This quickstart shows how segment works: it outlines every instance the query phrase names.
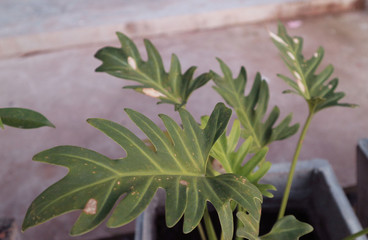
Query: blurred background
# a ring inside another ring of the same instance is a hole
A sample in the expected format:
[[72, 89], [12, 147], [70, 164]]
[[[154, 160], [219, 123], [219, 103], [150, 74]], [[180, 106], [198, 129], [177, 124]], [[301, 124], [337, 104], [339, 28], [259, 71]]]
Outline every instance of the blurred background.
[[[157, 115], [163, 113], [178, 119], [171, 105], [156, 105], [156, 100], [130, 90], [123, 90], [122, 86], [133, 83], [101, 73], [94, 73], [95, 68], [101, 63], [93, 57], [96, 51], [105, 46], [120, 46], [114, 32], [119, 31], [133, 38], [144, 57], [143, 38], [149, 38], [161, 53], [167, 69], [172, 52], [178, 55], [184, 69], [193, 65], [198, 66], [198, 73], [213, 70], [220, 72], [216, 57], [223, 59], [237, 75], [242, 65], [246, 67], [250, 83], [258, 71], [268, 81], [271, 93], [269, 109], [278, 104], [281, 110], [281, 117], [293, 112], [293, 123], [303, 122], [307, 115], [307, 107], [301, 99], [293, 95], [285, 95], [281, 92], [289, 87], [275, 75], [279, 73], [289, 74], [268, 34], [268, 29], [276, 33], [277, 20], [283, 21], [290, 34], [305, 37], [304, 55], [310, 57], [320, 45], [325, 48], [325, 57], [321, 67], [331, 63], [335, 66], [334, 76], [340, 79], [339, 89], [348, 95], [342, 101], [361, 105], [358, 109], [332, 108], [317, 114], [313, 121], [300, 156], [301, 160], [320, 158], [326, 159], [331, 163], [342, 186], [347, 189], [353, 189], [356, 184], [356, 147], [358, 140], [368, 136], [368, 44], [368, 14], [364, 0], [191, 0], [184, 1], [164, 0], [111, 0], [101, 1], [93, 0], [55, 1], [39, 0], [1, 0], [0, 5], [0, 107], [19, 107], [30, 108], [40, 112], [56, 125], [56, 129], [46, 128], [23, 130], [7, 127], [0, 131], [0, 218], [13, 218], [19, 230], [26, 211], [32, 200], [46, 188], [66, 174], [66, 169], [32, 161], [32, 156], [41, 151], [59, 145], [76, 145], [94, 150], [113, 158], [121, 157], [124, 153], [115, 143], [86, 123], [86, 119], [92, 117], [106, 118], [120, 123], [132, 130], [141, 138], [145, 137], [128, 118], [122, 109], [132, 108], [152, 118], [159, 126], [164, 127]], [[67, 235], [79, 213], [71, 213], [18, 234], [18, 239], [72, 239]], [[208, 115], [221, 98], [212, 88], [210, 83], [192, 94], [186, 108], [198, 119], [203, 115]], [[271, 163], [290, 162], [299, 134], [291, 138], [272, 144], [268, 159]], [[110, 239], [114, 236], [134, 231], [134, 222], [122, 228], [112, 230], [102, 226], [85, 236], [73, 239]]]

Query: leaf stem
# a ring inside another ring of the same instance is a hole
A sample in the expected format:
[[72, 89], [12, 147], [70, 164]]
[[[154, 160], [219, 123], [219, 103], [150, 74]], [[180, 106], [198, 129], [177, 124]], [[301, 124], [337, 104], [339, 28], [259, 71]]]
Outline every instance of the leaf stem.
[[343, 239], [344, 240], [352, 240], [356, 239], [356, 238], [366, 234], [368, 234], [368, 228], [366, 228], [354, 234]]
[[209, 208], [205, 207], [204, 218], [205, 227], [207, 232], [208, 238], [210, 240], [217, 240], [217, 237], [212, 223], [211, 218], [209, 214], [208, 209]]
[[303, 143], [305, 136], [310, 124], [312, 119], [314, 115], [314, 107], [311, 107], [311, 105], [309, 105], [309, 114], [307, 118], [300, 136], [298, 142], [293, 158], [292, 164], [291, 164], [287, 181], [280, 208], [278, 216], [278, 220], [284, 217], [287, 204], [290, 193], [293, 178], [297, 162]]
[[198, 228], [199, 233], [202, 240], [207, 240], [204, 230], [201, 223], [199, 223]]

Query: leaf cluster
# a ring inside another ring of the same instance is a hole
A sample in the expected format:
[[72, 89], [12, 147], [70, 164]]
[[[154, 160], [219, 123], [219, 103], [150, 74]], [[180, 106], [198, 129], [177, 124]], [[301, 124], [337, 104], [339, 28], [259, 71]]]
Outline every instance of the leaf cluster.
[[[246, 178], [259, 189], [262, 194], [267, 197], [273, 197], [273, 194], [268, 191], [277, 189], [273, 186], [268, 184], [259, 184], [259, 182], [265, 175], [271, 167], [271, 162], [265, 161], [268, 150], [268, 147], [264, 147], [256, 153], [252, 155], [250, 150], [253, 144], [253, 138], [250, 137], [239, 146], [237, 150], [236, 149], [241, 141], [241, 130], [239, 121], [237, 118], [234, 122], [230, 132], [227, 137], [224, 132], [213, 146], [210, 152], [210, 156], [219, 161], [224, 169], [226, 173], [234, 173]], [[202, 126], [207, 122], [207, 117], [202, 117]], [[251, 156], [249, 160], [244, 163], [247, 156]]]
[[[278, 220], [270, 232], [263, 236], [259, 236], [259, 227], [262, 197], [273, 197], [269, 190], [275, 190], [274, 186], [261, 184], [260, 181], [272, 165], [266, 159], [269, 143], [290, 137], [297, 132], [299, 124], [291, 124], [292, 113], [283, 119], [279, 119], [280, 111], [276, 105], [269, 111], [269, 88], [267, 83], [258, 72], [248, 92], [246, 71], [243, 66], [235, 79], [230, 69], [222, 60], [218, 59], [222, 71], [221, 75], [213, 71], [194, 77], [196, 67], [191, 67], [182, 73], [180, 62], [174, 53], [171, 58], [170, 71], [166, 71], [160, 54], [149, 40], [144, 41], [148, 57], [146, 61], [142, 59], [134, 42], [122, 33], [117, 33], [121, 47], [104, 47], [94, 55], [103, 62], [96, 70], [121, 78], [134, 81], [140, 84], [126, 87], [159, 99], [159, 103], [173, 104], [180, 114], [182, 126], [166, 115], [159, 115], [166, 129], [162, 130], [145, 115], [126, 108], [126, 113], [147, 137], [151, 147], [126, 128], [116, 123], [102, 119], [89, 119], [87, 122], [102, 132], [122, 147], [127, 153], [126, 158], [112, 159], [91, 150], [72, 146], [59, 146], [37, 154], [33, 160], [67, 167], [70, 171], [65, 177], [47, 189], [37, 197], [29, 208], [23, 224], [23, 230], [70, 211], [83, 210], [72, 230], [72, 235], [80, 235], [96, 227], [112, 213], [106, 224], [110, 227], [119, 227], [133, 220], [147, 207], [159, 187], [166, 190], [165, 214], [167, 226], [172, 228], [182, 217], [184, 221], [183, 232], [187, 233], [192, 231], [206, 214], [206, 207], [209, 201], [218, 213], [224, 240], [232, 239], [234, 230], [233, 211], [237, 209], [238, 226], [236, 236], [253, 240], [269, 240], [276, 239], [295, 240], [313, 230], [310, 225], [300, 222], [290, 215]], [[272, 40], [280, 51], [283, 59], [296, 80], [283, 75], [279, 75], [293, 89], [285, 91], [302, 96], [307, 102], [313, 113], [332, 106], [355, 106], [339, 102], [345, 95], [341, 92], [335, 92], [338, 83], [337, 79], [329, 80], [334, 69], [331, 64], [319, 73], [315, 73], [324, 55], [323, 48], [319, 48], [311, 58], [306, 60], [302, 54], [303, 39], [299, 37], [290, 37], [281, 23], [277, 35], [271, 33]], [[225, 131], [232, 111], [221, 103], [217, 104], [210, 117], [203, 117], [201, 126], [196, 122], [190, 113], [183, 108], [192, 92], [207, 83], [212, 78], [215, 84], [214, 88], [235, 111], [238, 118], [234, 122], [227, 135]], [[212, 167], [209, 156], [219, 161], [224, 169], [224, 174], [210, 172]], [[0, 118], [5, 125], [9, 122], [0, 109]], [[36, 126], [30, 123], [23, 126]], [[43, 119], [43, 124], [50, 124]]]

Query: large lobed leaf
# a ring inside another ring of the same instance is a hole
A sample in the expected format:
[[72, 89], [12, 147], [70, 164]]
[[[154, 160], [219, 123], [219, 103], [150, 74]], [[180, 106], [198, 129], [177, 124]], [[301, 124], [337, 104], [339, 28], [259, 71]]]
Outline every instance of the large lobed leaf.
[[300, 124], [289, 126], [292, 118], [291, 113], [276, 126], [274, 126], [280, 114], [279, 108], [275, 106], [266, 119], [266, 115], [269, 98], [269, 91], [267, 82], [261, 78], [261, 74], [257, 74], [250, 92], [247, 96], [244, 95], [247, 79], [246, 72], [243, 66], [237, 78], [233, 79], [232, 73], [228, 66], [222, 61], [218, 59], [224, 76], [222, 77], [214, 72], [212, 72], [214, 81], [216, 84], [215, 89], [231, 107], [233, 107], [237, 114], [239, 120], [244, 129], [243, 139], [247, 139], [249, 136], [253, 138], [252, 152], [257, 151], [271, 143], [271, 142], [284, 139], [296, 133]]
[[182, 74], [181, 69], [181, 65], [176, 55], [172, 54], [170, 71], [166, 73], [160, 54], [152, 43], [147, 38], [144, 42], [147, 52], [148, 57], [147, 61], [142, 60], [137, 48], [133, 41], [125, 35], [118, 32], [117, 35], [121, 44], [121, 48], [109, 47], [105, 47], [101, 49], [94, 56], [102, 61], [102, 65], [95, 70], [101, 72], [105, 72], [111, 75], [121, 78], [136, 81], [141, 85], [128, 86], [124, 88], [130, 88], [150, 96], [161, 99], [159, 103], [167, 103], [174, 104], [176, 110], [185, 105], [191, 93], [198, 88], [206, 84], [211, 78], [210, 74], [206, 73], [194, 78], [193, 77], [196, 67], [192, 66]]
[[[207, 201], [211, 202], [218, 213], [225, 239], [231, 239], [233, 234], [233, 222], [230, 202], [234, 201], [247, 210], [252, 216], [259, 217], [262, 196], [258, 189], [245, 178], [231, 174], [226, 174], [214, 177], [205, 176], [207, 159], [211, 147], [223, 132], [232, 112], [222, 104], [218, 104], [213, 111], [206, 127], [202, 129], [188, 112], [183, 109], [179, 110], [183, 129], [168, 116], [160, 115], [168, 133], [168, 137], [150, 120], [140, 113], [127, 109], [126, 111], [135, 124], [145, 133], [155, 147], [154, 151], [148, 147], [130, 131], [117, 123], [101, 119], [90, 119], [88, 122], [111, 138], [127, 152], [127, 158], [113, 160], [91, 150], [70, 146], [60, 146], [40, 153], [35, 156], [34, 160], [67, 167], [70, 171], [64, 178], [47, 189], [35, 199], [28, 211], [23, 224], [23, 230], [46, 221], [54, 217], [75, 210], [84, 209], [70, 233], [76, 235], [82, 234], [94, 228], [104, 220], [115, 204], [116, 207], [107, 223], [108, 227], [116, 227], [121, 226], [135, 219], [147, 206], [159, 187], [166, 189], [166, 222], [169, 227], [175, 225], [184, 214], [184, 224], [183, 231], [187, 233], [193, 230], [199, 223], [202, 217]], [[123, 195], [126, 195], [119, 203], [115, 202]]]
[[319, 73], [316, 72], [324, 56], [324, 49], [320, 46], [310, 59], [305, 59], [302, 52], [303, 46], [303, 38], [299, 37], [293, 37], [289, 36], [284, 26], [279, 22], [278, 29], [278, 34], [270, 33], [273, 42], [279, 50], [286, 65], [292, 74], [295, 81], [288, 77], [280, 74], [278, 76], [284, 80], [293, 90], [286, 90], [285, 93], [293, 93], [302, 96], [314, 110], [316, 112], [328, 107], [339, 106], [350, 107], [354, 107], [358, 105], [338, 102], [346, 95], [342, 92], [335, 92], [338, 84], [338, 79], [336, 78], [329, 81], [329, 79], [333, 73], [334, 69], [331, 64], [326, 67]]
[[41, 114], [35, 111], [29, 109], [21, 108], [0, 108], [0, 127], [3, 128], [3, 125], [6, 125], [18, 128], [22, 128], [27, 129], [43, 127], [44, 126], [55, 127], [48, 119]]

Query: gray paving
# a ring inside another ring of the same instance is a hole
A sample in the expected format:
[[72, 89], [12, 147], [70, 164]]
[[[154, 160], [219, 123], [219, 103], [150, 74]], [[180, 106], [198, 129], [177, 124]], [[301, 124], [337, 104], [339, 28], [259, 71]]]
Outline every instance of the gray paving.
[[105, 1], [91, 0], [81, 0], [69, 1], [55, 0], [51, 2], [46, 0], [21, 0], [17, 1], [3, 0], [0, 4], [0, 58], [29, 55], [35, 53], [67, 48], [96, 43], [101, 43], [114, 40], [110, 33], [119, 30], [133, 36], [148, 36], [217, 28], [225, 26], [301, 16], [309, 16], [318, 14], [344, 11], [354, 9], [362, 8], [364, 0], [249, 0], [245, 1], [239, 0], [230, 0], [226, 1], [216, 0], [189, 0], [185, 1], [167, 0], [141, 0], [137, 1], [123, 0], [109, 0]]

